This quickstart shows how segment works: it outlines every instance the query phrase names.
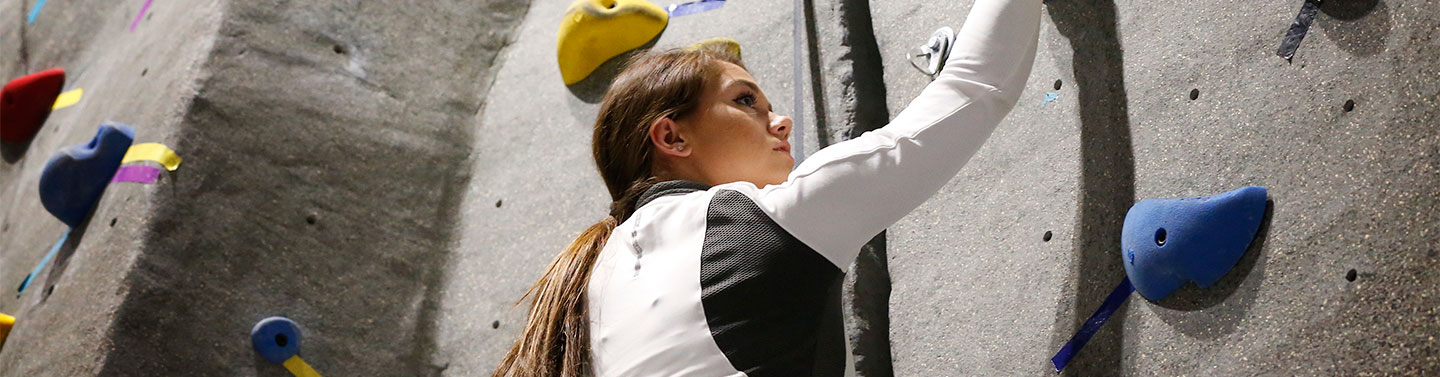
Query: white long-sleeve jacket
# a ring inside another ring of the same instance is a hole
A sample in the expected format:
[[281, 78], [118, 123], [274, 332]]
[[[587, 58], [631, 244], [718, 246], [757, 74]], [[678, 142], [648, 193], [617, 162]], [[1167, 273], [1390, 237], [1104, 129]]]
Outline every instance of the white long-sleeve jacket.
[[712, 186], [682, 181], [661, 182], [642, 196], [634, 214], [614, 230], [597, 261], [587, 290], [594, 366], [598, 376], [803, 376], [844, 372], [844, 355], [818, 354], [846, 349], [841, 345], [818, 344], [817, 338], [844, 340], [843, 336], [818, 336], [840, 328], [820, 328], [821, 311], [834, 286], [865, 242], [923, 203], [954, 177], [1015, 105], [1028, 78], [1035, 54], [1042, 8], [1041, 0], [977, 0], [953, 45], [944, 69], [904, 111], [885, 127], [817, 151], [794, 170], [783, 184], [759, 188], [745, 181]]

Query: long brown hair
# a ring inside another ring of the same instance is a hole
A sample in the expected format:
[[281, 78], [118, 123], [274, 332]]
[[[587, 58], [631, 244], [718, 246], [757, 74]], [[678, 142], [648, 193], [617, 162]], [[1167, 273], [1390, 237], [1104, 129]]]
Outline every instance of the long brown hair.
[[493, 373], [494, 377], [543, 376], [572, 377], [593, 375], [586, 292], [593, 265], [614, 228], [631, 215], [640, 196], [659, 180], [654, 176], [653, 146], [648, 137], [650, 125], [663, 117], [680, 119], [694, 112], [708, 83], [719, 77], [722, 61], [743, 66], [738, 55], [717, 47], [638, 54], [615, 79], [603, 100], [595, 123], [592, 145], [595, 162], [612, 198], [609, 216], [586, 229], [555, 258], [542, 276], [520, 299], [532, 298], [527, 322], [518, 339]]

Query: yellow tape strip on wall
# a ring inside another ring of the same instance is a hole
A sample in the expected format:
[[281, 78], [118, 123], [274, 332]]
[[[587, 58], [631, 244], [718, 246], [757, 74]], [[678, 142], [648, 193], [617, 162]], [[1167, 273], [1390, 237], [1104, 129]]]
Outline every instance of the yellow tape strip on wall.
[[287, 360], [283, 363], [284, 367], [297, 377], [321, 377], [317, 372], [297, 355]]
[[79, 88], [61, 93], [57, 98], [51, 110], [56, 110], [74, 105], [80, 101], [83, 96], [83, 89], [77, 89]]
[[172, 150], [164, 145], [156, 143], [143, 143], [131, 147], [122, 159], [122, 163], [128, 163], [136, 161], [152, 161], [160, 163], [169, 171], [175, 171], [183, 160]]

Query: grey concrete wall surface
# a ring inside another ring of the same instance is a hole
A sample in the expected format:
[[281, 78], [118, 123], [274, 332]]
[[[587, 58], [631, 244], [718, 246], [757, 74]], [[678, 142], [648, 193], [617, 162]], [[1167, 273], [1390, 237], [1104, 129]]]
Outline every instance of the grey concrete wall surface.
[[[66, 87], [86, 89], [80, 104], [55, 112], [30, 146], [6, 146], [0, 168], [0, 285], [15, 287], [67, 228], [42, 209], [35, 188], [46, 158], [61, 147], [87, 141], [100, 121], [113, 120], [137, 126], [137, 142], [165, 142], [186, 160], [155, 185], [112, 184], [93, 215], [22, 296], [0, 295], [0, 310], [19, 320], [0, 354], [0, 376], [203, 375], [283, 376], [289, 372], [256, 356], [247, 332], [261, 318], [282, 314], [298, 321], [306, 334], [301, 355], [323, 375], [488, 375], [520, 331], [524, 310], [515, 303], [560, 249], [605, 214], [609, 201], [590, 158], [590, 135], [600, 96], [620, 65], [613, 61], [577, 86], [564, 86], [555, 63], [555, 35], [569, 1], [155, 1], [134, 33], [127, 29], [145, 1], [85, 2], [50, 0], [32, 25], [25, 22], [34, 0], [0, 0], [0, 73], [7, 79], [58, 65], [70, 71]], [[1302, 1], [1267, 4], [1057, 0], [1047, 3], [1038, 57], [1022, 101], [950, 186], [865, 247], [838, 293], [856, 376], [1051, 375], [1049, 360], [1124, 275], [1118, 259], [1120, 224], [1129, 205], [1146, 198], [1209, 195], [1248, 185], [1267, 186], [1273, 202], [1260, 237], [1232, 273], [1210, 290], [1190, 286], [1157, 303], [1134, 295], [1066, 370], [1068, 375], [1425, 375], [1440, 372], [1440, 169], [1440, 69], [1440, 3], [1420, 0], [1329, 0], [1292, 63], [1273, 54]], [[800, 79], [793, 76], [795, 9], [790, 1], [734, 1], [716, 10], [675, 18], [649, 48], [667, 49], [722, 35], [740, 41], [748, 68], [780, 113], [803, 114], [807, 153], [882, 126], [929, 82], [903, 56], [941, 26], [960, 27], [973, 1], [802, 1]], [[1058, 100], [1041, 107], [1045, 92], [1059, 93]]]
[[[1090, 1], [1059, 0], [1047, 3], [1039, 53], [1023, 100], [950, 186], [890, 230], [891, 332], [896, 375], [1039, 375], [1052, 373], [1048, 361], [1123, 277], [1118, 246], [1123, 216], [1133, 202], [1147, 198], [1205, 196], [1253, 184], [1268, 187], [1273, 205], [1263, 232], [1236, 269], [1212, 289], [1190, 287], [1158, 303], [1133, 296], [1065, 371], [1072, 375], [1301, 375], [1432, 374], [1439, 371], [1440, 283], [1437, 279], [1440, 194], [1440, 135], [1436, 117], [1440, 88], [1437, 44], [1440, 4], [1432, 1], [1328, 1], [1292, 63], [1273, 53], [1302, 3]], [[871, 1], [891, 108], [897, 109], [918, 93], [926, 79], [905, 63], [903, 53], [941, 25], [959, 26], [972, 2]], [[1059, 92], [1059, 101], [1041, 107], [1045, 92]], [[1341, 108], [1353, 99], [1353, 112]]]
[[495, 56], [508, 42], [528, 3], [507, 1], [446, 1], [417, 4], [399, 1], [259, 1], [155, 2], [135, 32], [127, 29], [144, 2], [48, 2], [32, 25], [23, 22], [34, 1], [0, 1], [5, 16], [2, 70], [8, 78], [59, 65], [71, 71], [67, 88], [84, 87], [87, 94], [79, 105], [56, 112], [23, 156], [0, 167], [4, 195], [3, 282], [14, 288], [65, 229], [39, 205], [35, 185], [45, 160], [59, 147], [86, 141], [100, 121], [111, 119], [138, 126], [138, 142], [157, 141], [171, 146], [186, 160], [156, 185], [113, 184], [93, 215], [33, 288], [17, 299], [0, 299], [0, 309], [19, 318], [0, 356], [0, 374], [33, 376], [122, 375], [288, 375], [284, 368], [263, 361], [250, 346], [249, 330], [261, 318], [282, 314], [300, 322], [305, 335], [301, 355], [324, 375], [435, 375], [446, 367], [427, 363], [436, 336], [435, 315], [460, 197], [468, 183], [472, 120], [480, 114], [493, 77]]

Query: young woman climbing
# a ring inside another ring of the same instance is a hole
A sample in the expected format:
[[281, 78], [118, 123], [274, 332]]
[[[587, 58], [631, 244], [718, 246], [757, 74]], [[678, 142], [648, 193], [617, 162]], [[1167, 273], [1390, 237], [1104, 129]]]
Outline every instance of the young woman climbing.
[[804, 376], [844, 369], [816, 363], [844, 363], [844, 357], [816, 353], [845, 347], [818, 343], [819, 338], [842, 340], [843, 336], [821, 336], [820, 316], [828, 295], [865, 242], [921, 204], [955, 176], [1016, 103], [1032, 66], [1037, 43], [1041, 0], [977, 0], [957, 38], [942, 72], [890, 125], [816, 152], [794, 170], [788, 141], [792, 120], [773, 112], [771, 104], [737, 57], [718, 51], [674, 51], [640, 56], [617, 77], [603, 100], [595, 125], [592, 153], [613, 200], [609, 216], [587, 229], [557, 257], [527, 294], [533, 301], [524, 330], [493, 375], [500, 376]]

